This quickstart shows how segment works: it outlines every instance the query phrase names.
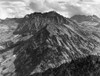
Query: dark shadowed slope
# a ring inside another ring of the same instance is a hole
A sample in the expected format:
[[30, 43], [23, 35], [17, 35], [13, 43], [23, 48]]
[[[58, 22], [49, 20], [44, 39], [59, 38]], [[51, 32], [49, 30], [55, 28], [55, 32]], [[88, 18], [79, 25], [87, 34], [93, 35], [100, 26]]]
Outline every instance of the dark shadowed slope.
[[100, 76], [100, 57], [92, 56], [88, 56], [84, 58], [78, 58], [77, 60], [73, 60], [69, 63], [62, 64], [60, 67], [55, 68], [51, 68], [46, 71], [42, 73], [37, 73], [33, 75], [30, 76]]

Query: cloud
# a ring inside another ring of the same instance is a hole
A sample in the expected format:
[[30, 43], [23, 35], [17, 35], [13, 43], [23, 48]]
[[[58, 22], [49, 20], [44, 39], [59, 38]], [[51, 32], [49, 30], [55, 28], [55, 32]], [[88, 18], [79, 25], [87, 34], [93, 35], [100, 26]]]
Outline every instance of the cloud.
[[70, 17], [77, 14], [86, 15], [94, 15], [92, 14], [99, 16], [100, 18], [100, 12], [99, 14], [100, 10], [99, 11], [100, 7], [100, 1], [98, 0], [0, 0], [0, 18], [4, 19], [8, 17], [10, 18], [15, 17], [22, 17], [26, 15], [27, 14], [34, 12], [44, 12], [48, 11], [53, 10], [67, 17]]
[[1, 1], [0, 4], [0, 18], [3, 19], [8, 18], [6, 17], [10, 18], [17, 17], [22, 17], [27, 14], [32, 12], [33, 10], [32, 11], [29, 6], [28, 8], [25, 3], [21, 1], [12, 1], [14, 2], [10, 1], [12, 2], [8, 1], [10, 2], [6, 1]]

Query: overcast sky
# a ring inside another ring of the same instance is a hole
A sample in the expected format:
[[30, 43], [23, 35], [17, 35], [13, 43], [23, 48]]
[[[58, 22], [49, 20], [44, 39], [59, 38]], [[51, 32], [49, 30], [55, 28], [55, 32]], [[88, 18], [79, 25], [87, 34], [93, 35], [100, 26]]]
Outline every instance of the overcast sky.
[[27, 14], [34, 12], [43, 12], [50, 11], [52, 10], [57, 12], [67, 17], [70, 17], [77, 14], [94, 15], [92, 14], [99, 16], [100, 18], [100, 0], [0, 0], [0, 18], [3, 19], [8, 18], [6, 17], [10, 18], [17, 17], [22, 17], [26, 15]]

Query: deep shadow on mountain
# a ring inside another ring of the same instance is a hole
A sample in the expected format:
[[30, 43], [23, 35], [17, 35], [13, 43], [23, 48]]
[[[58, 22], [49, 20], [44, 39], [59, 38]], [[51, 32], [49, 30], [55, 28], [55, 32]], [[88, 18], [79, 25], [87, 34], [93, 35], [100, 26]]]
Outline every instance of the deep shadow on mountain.
[[84, 58], [78, 58], [77, 60], [73, 60], [69, 63], [62, 64], [60, 67], [52, 69], [48, 69], [48, 70], [42, 73], [38, 73], [30, 76], [100, 76], [100, 57], [94, 56], [90, 55], [92, 56], [88, 56]]

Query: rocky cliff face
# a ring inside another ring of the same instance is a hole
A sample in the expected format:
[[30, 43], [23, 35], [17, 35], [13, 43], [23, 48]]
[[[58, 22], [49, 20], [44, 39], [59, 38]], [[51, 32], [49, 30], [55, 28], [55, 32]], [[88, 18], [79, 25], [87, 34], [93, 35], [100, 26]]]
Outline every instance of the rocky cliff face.
[[[50, 12], [44, 13], [35, 13], [25, 16], [20, 23], [17, 28], [13, 33], [14, 36], [12, 37], [11, 42], [12, 42], [10, 46], [9, 46], [5, 49], [1, 50], [2, 52], [2, 53], [11, 51], [12, 49], [12, 56], [11, 54], [12, 63], [14, 64], [13, 68], [13, 72], [11, 69], [11, 71], [6, 73], [5, 76], [47, 76], [85, 76], [85, 73], [80, 74], [79, 72], [83, 72], [82, 70], [78, 71], [78, 72], [74, 70], [79, 70], [81, 67], [85, 72], [85, 70], [89, 71], [89, 76], [92, 68], [91, 69], [92, 64], [94, 69], [96, 68], [94, 67], [96, 62], [95, 59], [92, 58], [91, 55], [95, 55], [98, 56], [96, 59], [97, 59], [98, 63], [97, 67], [99, 67], [99, 45], [100, 45], [98, 41], [95, 39], [93, 39], [92, 34], [91, 34], [80, 27], [77, 23], [70, 19], [64, 17], [53, 11]], [[9, 70], [12, 65], [7, 68]], [[86, 68], [89, 67], [89, 70]], [[72, 72], [74, 73], [70, 73], [70, 71]]]

